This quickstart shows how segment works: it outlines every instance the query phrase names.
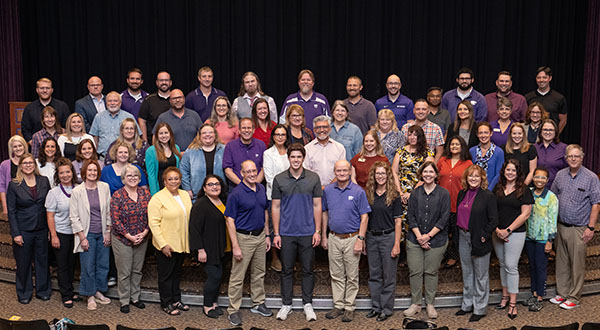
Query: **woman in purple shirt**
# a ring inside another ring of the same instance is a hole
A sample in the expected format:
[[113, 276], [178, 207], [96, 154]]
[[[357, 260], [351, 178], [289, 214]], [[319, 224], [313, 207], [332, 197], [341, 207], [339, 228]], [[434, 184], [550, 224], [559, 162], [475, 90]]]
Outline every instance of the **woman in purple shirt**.
[[493, 134], [491, 138], [492, 142], [497, 146], [501, 146], [505, 144], [509, 136], [510, 128], [512, 124], [511, 116], [513, 104], [508, 98], [502, 97], [497, 100], [497, 106], [498, 120], [494, 121], [490, 123], [493, 130]]
[[478, 321], [485, 316], [489, 298], [489, 263], [492, 246], [492, 234], [497, 227], [498, 221], [496, 198], [494, 194], [487, 189], [488, 185], [486, 171], [478, 165], [472, 165], [463, 172], [462, 180], [463, 190], [459, 192], [457, 200], [457, 225], [459, 229], [459, 250], [463, 279], [463, 299], [461, 309], [455, 313], [456, 317], [473, 312], [469, 321], [474, 322]]
[[546, 168], [549, 173], [548, 184], [545, 186], [550, 187], [558, 171], [568, 166], [565, 159], [565, 153], [567, 145], [565, 143], [561, 143], [558, 136], [558, 126], [552, 119], [545, 119], [542, 123], [539, 133], [539, 138], [540, 142], [535, 144], [538, 156], [537, 166]]

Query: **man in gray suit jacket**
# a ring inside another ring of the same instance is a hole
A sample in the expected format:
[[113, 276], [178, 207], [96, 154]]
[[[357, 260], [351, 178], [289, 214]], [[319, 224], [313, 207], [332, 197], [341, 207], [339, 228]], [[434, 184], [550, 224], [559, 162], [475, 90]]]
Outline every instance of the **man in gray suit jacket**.
[[89, 78], [87, 86], [89, 94], [76, 101], [75, 106], [75, 111], [83, 116], [87, 133], [89, 132], [94, 119], [97, 114], [107, 109], [106, 108], [103, 92], [103, 84], [101, 79], [95, 75]]

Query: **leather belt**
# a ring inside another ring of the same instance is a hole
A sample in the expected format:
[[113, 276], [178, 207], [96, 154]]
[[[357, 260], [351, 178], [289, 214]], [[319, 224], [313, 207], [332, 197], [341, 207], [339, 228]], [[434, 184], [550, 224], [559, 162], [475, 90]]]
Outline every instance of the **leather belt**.
[[240, 229], [236, 229], [236, 232], [246, 235], [255, 236], [259, 236], [264, 230], [264, 228], [259, 230], [248, 231]]
[[334, 232], [335, 231], [330, 231], [330, 233], [340, 238], [344, 239], [353, 237], [357, 235], [358, 235], [359, 231], [357, 231], [355, 232], [342, 234]]
[[385, 235], [390, 233], [395, 232], [395, 228], [389, 228], [391, 229], [379, 230], [381, 231], [373, 230], [369, 231], [369, 235], [370, 234], [374, 236], [380, 236]]

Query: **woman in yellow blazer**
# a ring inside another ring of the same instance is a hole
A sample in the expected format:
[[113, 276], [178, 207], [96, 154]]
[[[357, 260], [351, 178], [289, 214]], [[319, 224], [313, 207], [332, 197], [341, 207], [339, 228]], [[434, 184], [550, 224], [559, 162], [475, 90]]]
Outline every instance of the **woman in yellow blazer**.
[[191, 198], [187, 192], [180, 189], [181, 173], [177, 167], [168, 167], [163, 174], [164, 188], [152, 196], [148, 206], [148, 221], [152, 236], [152, 242], [155, 248], [159, 251], [156, 255], [156, 259], [158, 271], [158, 285], [161, 304], [161, 308], [169, 315], [178, 315], [183, 311], [188, 311], [189, 307], [181, 302], [180, 282], [184, 253], [189, 253], [189, 239], [188, 230], [189, 218], [192, 206]]
[[107, 283], [107, 278], [109, 267], [109, 247], [111, 243], [110, 190], [108, 184], [99, 181], [101, 170], [99, 163], [95, 160], [85, 160], [82, 167], [81, 172], [83, 183], [73, 189], [70, 199], [69, 215], [74, 235], [74, 253], [80, 253], [81, 272], [79, 290], [80, 295], [88, 296], [87, 308], [94, 311], [97, 307], [96, 301], [102, 304], [109, 304], [111, 300], [102, 294], [108, 290]]

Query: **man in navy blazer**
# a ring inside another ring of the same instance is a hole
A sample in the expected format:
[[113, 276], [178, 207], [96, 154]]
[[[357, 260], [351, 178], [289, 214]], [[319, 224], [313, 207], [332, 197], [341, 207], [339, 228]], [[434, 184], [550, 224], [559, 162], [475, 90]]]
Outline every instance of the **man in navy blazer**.
[[76, 101], [75, 106], [75, 111], [83, 116], [85, 124], [86, 132], [89, 132], [94, 119], [97, 114], [107, 109], [106, 108], [103, 92], [103, 84], [101, 79], [95, 75], [89, 78], [87, 86], [89, 94]]

